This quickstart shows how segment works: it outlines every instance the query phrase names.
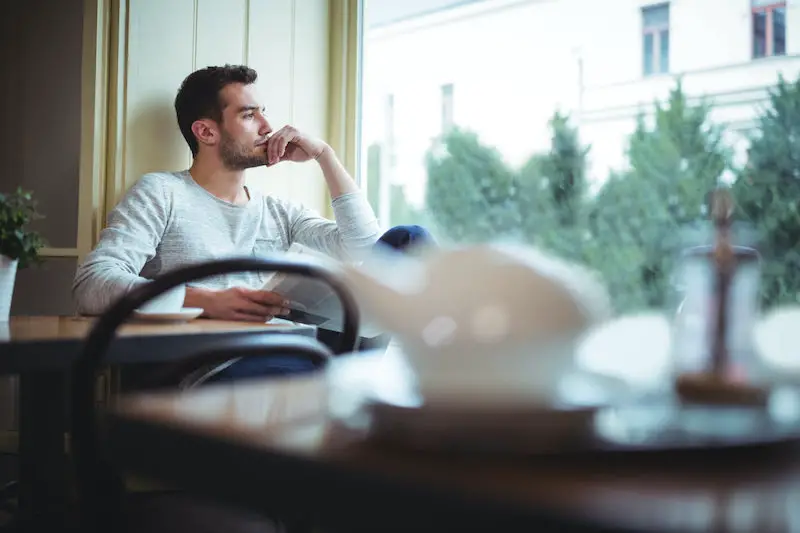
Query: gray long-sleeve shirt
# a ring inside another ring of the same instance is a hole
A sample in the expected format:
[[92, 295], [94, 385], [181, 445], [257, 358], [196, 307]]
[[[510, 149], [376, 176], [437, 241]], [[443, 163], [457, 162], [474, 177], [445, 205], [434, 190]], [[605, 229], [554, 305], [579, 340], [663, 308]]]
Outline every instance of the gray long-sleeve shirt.
[[[109, 215], [107, 227], [101, 233], [99, 243], [78, 268], [73, 285], [73, 296], [80, 314], [100, 314], [114, 301], [137, 285], [173, 269], [194, 263], [234, 256], [256, 255], [287, 250], [294, 241], [343, 260], [356, 257], [373, 246], [379, 237], [379, 227], [373, 211], [362, 192], [346, 194], [332, 200], [335, 222], [320, 216], [312, 210], [251, 190], [250, 199], [246, 205], [233, 205], [214, 196], [195, 182], [188, 171], [172, 173], [152, 173], [144, 175], [127, 193]], [[269, 274], [246, 272], [199, 280], [191, 285], [214, 289], [222, 289], [237, 286], [260, 289]]]

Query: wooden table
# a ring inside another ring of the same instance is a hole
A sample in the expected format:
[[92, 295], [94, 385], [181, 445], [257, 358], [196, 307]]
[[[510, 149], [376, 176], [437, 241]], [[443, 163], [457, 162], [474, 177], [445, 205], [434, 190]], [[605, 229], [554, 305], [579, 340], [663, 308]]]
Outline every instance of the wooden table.
[[227, 502], [244, 505], [281, 519], [310, 518], [325, 530], [336, 531], [716, 531], [755, 531], [762, 533], [794, 530], [800, 527], [800, 454], [795, 450], [751, 450], [709, 455], [670, 454], [518, 458], [446, 456], [390, 448], [371, 443], [333, 423], [328, 415], [331, 387], [345, 380], [352, 384], [373, 372], [382, 372], [378, 355], [340, 357], [320, 376], [213, 386], [180, 394], [142, 394], [128, 397], [106, 415], [110, 452], [119, 466]]
[[[67, 424], [67, 375], [80, 353], [85, 338], [94, 323], [94, 318], [76, 317], [39, 316], [35, 317], [12, 317], [8, 323], [0, 323], [0, 375], [20, 374], [19, 414], [20, 504], [24, 515], [37, 516], [58, 515], [64, 506], [66, 479], [66, 464], [64, 452], [64, 434]], [[179, 360], [195, 353], [208, 343], [209, 339], [222, 340], [235, 336], [262, 333], [266, 330], [278, 334], [288, 333], [315, 336], [315, 327], [234, 322], [199, 319], [188, 322], [160, 324], [131, 322], [122, 326], [110, 347], [106, 361], [111, 365], [166, 362]]]
[[[153, 323], [131, 322], [122, 326], [109, 352], [108, 362], [112, 364], [161, 361], [180, 359], [202, 347], [204, 341], [211, 334], [217, 339], [244, 334], [261, 333], [266, 330], [278, 333], [298, 333], [302, 331], [304, 335], [314, 335], [315, 329], [309, 326], [292, 326], [281, 324], [266, 324], [198, 319], [189, 322], [160, 324]], [[94, 323], [95, 318], [79, 317], [34, 316], [30, 317], [12, 317], [8, 323], [0, 323], [0, 375], [21, 373], [40, 370], [47, 371], [70, 368], [82, 347], [84, 340]]]

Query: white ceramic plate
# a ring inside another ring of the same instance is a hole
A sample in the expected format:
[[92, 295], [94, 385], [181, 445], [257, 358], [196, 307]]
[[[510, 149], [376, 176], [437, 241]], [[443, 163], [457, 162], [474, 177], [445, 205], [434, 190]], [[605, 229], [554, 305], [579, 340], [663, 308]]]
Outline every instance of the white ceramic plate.
[[139, 320], [143, 321], [158, 322], [179, 322], [188, 321], [196, 318], [202, 314], [204, 310], [203, 308], [183, 308], [179, 311], [175, 312], [158, 312], [138, 310], [134, 311], [134, 317]]

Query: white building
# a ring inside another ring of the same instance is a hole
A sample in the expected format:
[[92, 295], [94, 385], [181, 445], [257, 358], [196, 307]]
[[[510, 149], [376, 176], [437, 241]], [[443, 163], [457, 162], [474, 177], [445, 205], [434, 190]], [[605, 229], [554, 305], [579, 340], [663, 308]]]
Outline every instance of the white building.
[[712, 120], [727, 127], [727, 139], [741, 160], [746, 147], [744, 136], [780, 73], [792, 80], [800, 73], [800, 0], [552, 0], [487, 0], [407, 2], [405, 14], [394, 0], [366, 0], [362, 98], [362, 154], [371, 143], [379, 143], [395, 157], [385, 159], [383, 175], [406, 188], [408, 199], [419, 206], [423, 201], [426, 177], [423, 156], [432, 141], [450, 121], [478, 132], [483, 142], [497, 147], [511, 165], [517, 165], [549, 145], [547, 121], [557, 109], [570, 112], [584, 142], [591, 145], [590, 176], [595, 184], [603, 182], [610, 169], [623, 168], [625, 147], [639, 111], [651, 109], [654, 101], [665, 98], [679, 75], [690, 98], [706, 97], [714, 106]]

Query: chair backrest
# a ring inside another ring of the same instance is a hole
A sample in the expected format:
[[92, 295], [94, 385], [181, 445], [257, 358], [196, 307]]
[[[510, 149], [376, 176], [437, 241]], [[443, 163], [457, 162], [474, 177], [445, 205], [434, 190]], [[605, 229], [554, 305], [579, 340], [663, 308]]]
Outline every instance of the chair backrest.
[[147, 383], [154, 388], [176, 387], [186, 389], [202, 385], [211, 378], [234, 363], [248, 357], [288, 356], [308, 361], [313, 368], [323, 368], [334, 356], [333, 352], [324, 344], [315, 338], [289, 334], [276, 334], [265, 330], [264, 333], [244, 335], [217, 341], [211, 338], [202, 351], [195, 354], [183, 361], [169, 366]]
[[[99, 441], [96, 416], [95, 383], [99, 369], [105, 364], [109, 347], [118, 329], [141, 305], [178, 285], [214, 276], [238, 272], [282, 272], [320, 279], [328, 284], [341, 301], [344, 316], [341, 340], [336, 353], [356, 351], [358, 341], [359, 315], [355, 300], [336, 271], [310, 257], [299, 260], [276, 255], [227, 259], [202, 263], [175, 270], [136, 288], [115, 302], [97, 321], [90, 332], [73, 370], [71, 392], [71, 448], [77, 476], [77, 490], [82, 507], [90, 512], [89, 517], [102, 521], [117, 511], [116, 506], [122, 499], [124, 484], [114, 471]], [[311, 339], [290, 341], [277, 334], [271, 339], [259, 338], [247, 340], [245, 336], [233, 346], [208, 347], [200, 356], [212, 361], [229, 358], [238, 350], [238, 356], [264, 355], [264, 349], [269, 345], [323, 361], [330, 355], [325, 347]]]

